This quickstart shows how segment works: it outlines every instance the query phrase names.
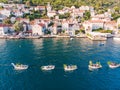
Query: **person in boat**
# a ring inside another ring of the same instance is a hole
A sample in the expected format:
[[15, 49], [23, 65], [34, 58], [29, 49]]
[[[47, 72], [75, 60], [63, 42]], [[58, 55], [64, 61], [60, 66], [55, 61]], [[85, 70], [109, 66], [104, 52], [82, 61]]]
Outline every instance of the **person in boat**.
[[113, 62], [111, 64], [112, 66], [116, 66], [117, 64]]

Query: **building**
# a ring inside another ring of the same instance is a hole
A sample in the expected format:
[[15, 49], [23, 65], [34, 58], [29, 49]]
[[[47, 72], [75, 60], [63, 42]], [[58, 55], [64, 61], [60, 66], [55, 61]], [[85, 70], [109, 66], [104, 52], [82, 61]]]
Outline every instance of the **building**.
[[35, 35], [40, 35], [40, 36], [44, 35], [45, 29], [46, 31], [46, 28], [44, 24], [40, 23], [41, 24], [36, 24], [32, 25], [32, 34]]
[[8, 34], [14, 31], [12, 28], [12, 25], [8, 25], [0, 24], [0, 36], [3, 36]]
[[9, 17], [11, 12], [11, 11], [7, 9], [2, 9], [4, 10], [0, 10], [0, 13], [5, 16]]

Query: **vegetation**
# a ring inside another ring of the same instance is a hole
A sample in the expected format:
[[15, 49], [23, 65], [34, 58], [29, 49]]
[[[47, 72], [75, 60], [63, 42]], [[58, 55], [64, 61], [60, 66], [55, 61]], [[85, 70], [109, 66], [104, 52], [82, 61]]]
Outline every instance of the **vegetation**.
[[3, 24], [11, 24], [11, 22], [9, 18], [3, 20]]
[[75, 33], [76, 35], [80, 33], [85, 34], [85, 30], [81, 30], [83, 29], [79, 30], [75, 30]]
[[[98, 12], [100, 10], [100, 13], [104, 11], [106, 11], [107, 8], [113, 8], [117, 11], [119, 11], [120, 9], [120, 1], [118, 0], [63, 0], [65, 1], [59, 0], [23, 0], [23, 2], [27, 4], [29, 7], [30, 4], [35, 5], [46, 5], [48, 1], [49, 2], [50, 2], [55, 10], [58, 10], [63, 8], [63, 6], [68, 6], [69, 7], [74, 5], [76, 7], [80, 7], [82, 5], [86, 5], [95, 7], [95, 8]], [[8, 1], [6, 0], [0, 0], [1, 1]], [[101, 11], [102, 8], [104, 10]]]
[[87, 10], [84, 14], [84, 18], [85, 20], [89, 20], [91, 15], [90, 14], [89, 10], [88, 12]]
[[114, 31], [110, 30], [104, 30], [101, 28], [98, 29], [92, 30], [96, 32], [107, 33], [112, 33]]
[[15, 25], [14, 23], [13, 27], [16, 32], [23, 31], [23, 24], [17, 21], [16, 23], [15, 21]]
[[[86, 5], [95, 7], [96, 10], [100, 13], [101, 13], [107, 10], [107, 8], [114, 8], [115, 10], [116, 11], [120, 13], [119, 11], [120, 9], [120, 0], [63, 0], [65, 1], [62, 0], [12, 0], [14, 3], [21, 3], [21, 2], [22, 1], [22, 3], [26, 4], [26, 6], [30, 7], [28, 6], [33, 5], [47, 5], [48, 2], [50, 2], [54, 9], [57, 10], [62, 9], [64, 5], [65, 6], [68, 6], [69, 7], [74, 5], [76, 7], [80, 7], [82, 5]], [[9, 1], [12, 1], [10, 0], [0, 0], [0, 2], [9, 3]]]
[[66, 19], [70, 17], [70, 13], [66, 13], [63, 15], [59, 15], [60, 20], [61, 19], [65, 19], [64, 18]]

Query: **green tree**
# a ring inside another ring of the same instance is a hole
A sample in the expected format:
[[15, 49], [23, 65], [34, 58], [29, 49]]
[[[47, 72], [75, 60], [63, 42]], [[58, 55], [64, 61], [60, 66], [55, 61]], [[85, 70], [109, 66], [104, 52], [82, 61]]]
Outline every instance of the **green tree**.
[[28, 1], [26, 1], [26, 6], [29, 7], [30, 7], [31, 3], [30, 0]]
[[3, 24], [11, 24], [11, 22], [9, 18], [3, 20]]
[[23, 23], [21, 23], [19, 21], [15, 22], [15, 24], [13, 26], [13, 27], [16, 32], [23, 31]]
[[87, 10], [84, 14], [84, 18], [85, 20], [89, 20], [90, 18], [90, 12], [88, 11]]

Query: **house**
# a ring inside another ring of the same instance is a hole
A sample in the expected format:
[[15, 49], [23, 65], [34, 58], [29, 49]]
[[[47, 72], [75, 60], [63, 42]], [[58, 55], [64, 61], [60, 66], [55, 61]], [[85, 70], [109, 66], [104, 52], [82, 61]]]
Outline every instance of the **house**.
[[36, 24], [40, 24], [41, 23], [45, 24], [45, 26], [47, 29], [50, 22], [50, 19], [35, 19], [34, 22]]
[[85, 12], [86, 11], [82, 10], [76, 9], [78, 10], [73, 10], [73, 13], [72, 11], [71, 15], [73, 18], [80, 16], [78, 17], [83, 17], [83, 16]]
[[85, 21], [83, 24], [84, 29], [85, 27], [85, 32], [92, 32], [92, 30], [102, 28], [104, 27], [104, 21], [100, 20], [88, 20], [90, 21]]
[[8, 33], [15, 31], [12, 29], [12, 25], [8, 25], [0, 24], [0, 36], [5, 36], [3, 35], [10, 34]]
[[16, 4], [18, 10], [25, 8], [25, 4]]
[[52, 10], [54, 11], [48, 11], [47, 14], [48, 17], [54, 17], [56, 15], [56, 11]]
[[88, 6], [82, 6], [78, 8], [81, 10], [90, 10], [90, 7]]
[[70, 19], [72, 20], [66, 20], [62, 21], [62, 30], [65, 30], [66, 33], [72, 36], [76, 35], [75, 34], [75, 30], [79, 30], [80, 28], [80, 26], [77, 22], [77, 21]]
[[58, 10], [58, 13], [62, 15], [66, 14], [65, 13], [65, 11], [63, 10]]
[[16, 18], [16, 21], [19, 21], [21, 24], [23, 22], [30, 23], [30, 20], [26, 18]]
[[11, 10], [7, 9], [4, 9], [0, 10], [0, 12], [1, 14], [6, 16], [9, 17], [11, 12]]
[[99, 20], [107, 22], [107, 21], [111, 21], [111, 17], [107, 14], [106, 15], [104, 14], [97, 14], [99, 15], [95, 15], [91, 17], [91, 20]]
[[105, 22], [104, 25], [103, 29], [104, 28], [106, 30], [112, 30], [114, 32], [112, 33], [117, 33], [118, 29], [117, 31], [117, 22], [115, 21], [108, 21], [110, 22]]
[[35, 35], [40, 35], [40, 36], [44, 35], [45, 30], [46, 28], [44, 24], [40, 23], [41, 24], [36, 24], [32, 25], [32, 34]]
[[57, 34], [62, 32], [62, 25], [57, 23], [56, 22], [53, 26], [52, 34], [56, 35]]
[[52, 9], [52, 7], [48, 1], [47, 8], [47, 12], [50, 12]]
[[84, 27], [86, 32], [92, 32], [93, 30], [101, 28], [105, 30], [113, 30], [113, 32], [116, 32], [117, 30], [117, 23], [114, 21], [107, 21], [107, 22], [100, 20], [88, 20], [90, 21], [85, 21], [83, 24]]
[[4, 19], [8, 18], [4, 15], [0, 14], [0, 23], [2, 23]]
[[46, 7], [47, 6], [38, 6], [34, 8], [36, 12], [37, 11], [45, 11]]

